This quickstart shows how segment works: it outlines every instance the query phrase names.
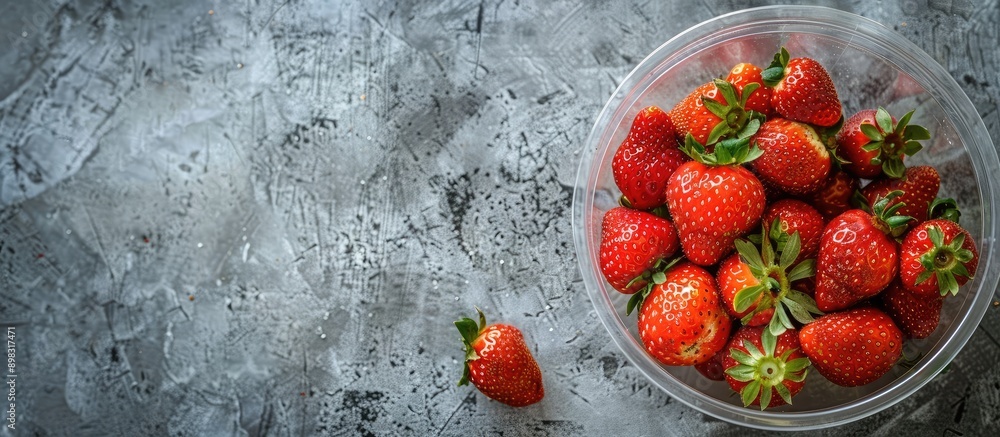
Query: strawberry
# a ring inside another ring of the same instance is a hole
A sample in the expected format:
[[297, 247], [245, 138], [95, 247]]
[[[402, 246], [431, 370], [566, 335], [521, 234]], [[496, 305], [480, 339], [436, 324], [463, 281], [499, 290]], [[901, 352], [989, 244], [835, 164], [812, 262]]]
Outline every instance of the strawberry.
[[760, 236], [760, 249], [749, 241], [741, 239], [735, 241], [737, 252], [722, 262], [716, 275], [720, 294], [726, 309], [733, 317], [740, 318], [744, 325], [753, 326], [768, 325], [771, 332], [776, 336], [793, 327], [792, 318], [803, 324], [813, 321], [812, 314], [821, 314], [812, 298], [800, 291], [792, 288], [792, 283], [814, 275], [815, 263], [812, 259], [796, 263], [800, 250], [800, 240], [797, 232], [787, 237], [782, 250], [776, 252], [772, 241], [765, 229]]
[[889, 204], [906, 203], [903, 207], [899, 209], [899, 214], [915, 218], [910, 226], [915, 226], [928, 218], [930, 205], [935, 199], [940, 187], [940, 177], [937, 171], [931, 166], [924, 165], [906, 168], [902, 176], [898, 178], [890, 178], [884, 177], [873, 181], [861, 189], [861, 193], [870, 205], [879, 198], [884, 197], [890, 192], [899, 190], [904, 193]]
[[755, 144], [763, 151], [762, 156], [751, 163], [755, 173], [767, 182], [790, 194], [799, 195], [811, 193], [822, 187], [828, 177], [832, 164], [831, 155], [828, 151], [823, 138], [815, 129], [807, 124], [780, 118], [771, 118], [762, 124], [754, 137]]
[[704, 269], [684, 260], [665, 272], [664, 283], [655, 284], [646, 296], [637, 293], [633, 299], [639, 301], [638, 329], [640, 338], [648, 352], [661, 363], [674, 366], [685, 365], [696, 365], [710, 360], [728, 341], [732, 322], [720, 304], [714, 278]]
[[704, 148], [689, 136], [684, 149], [694, 160], [682, 164], [669, 179], [667, 190], [667, 206], [677, 228], [683, 252], [690, 261], [701, 266], [709, 266], [715, 264], [734, 249], [734, 240], [756, 227], [764, 208], [765, 199], [762, 184], [752, 173], [741, 165], [761, 155], [759, 149], [749, 147], [749, 138], [724, 140], [716, 145], [713, 154], [704, 154]]
[[740, 394], [744, 406], [759, 405], [761, 410], [788, 404], [792, 404], [792, 398], [803, 388], [810, 361], [801, 350], [798, 332], [794, 330], [788, 330], [777, 336], [762, 327], [754, 327], [744, 326], [737, 330], [726, 348], [729, 352], [723, 359], [727, 382], [733, 390]]
[[725, 348], [721, 349], [707, 361], [697, 364], [693, 366], [701, 375], [710, 380], [717, 381], [724, 381], [726, 376], [724, 372], [723, 363], [723, 359], [729, 353]]
[[897, 123], [883, 107], [862, 110], [848, 118], [836, 138], [838, 153], [848, 162], [842, 166], [846, 171], [861, 178], [872, 179], [883, 174], [891, 178], [903, 177], [904, 170], [903, 157], [912, 155], [923, 148], [919, 141], [929, 139], [930, 135], [927, 129], [921, 126], [908, 124], [914, 111], [907, 112]]
[[669, 220], [650, 213], [619, 206], [606, 212], [602, 222], [602, 231], [599, 256], [601, 271], [613, 288], [625, 294], [631, 294], [649, 285], [651, 275], [655, 274], [657, 264], [674, 255], [679, 249], [679, 241], [675, 228]]
[[873, 307], [860, 307], [840, 312], [828, 314], [817, 319], [799, 330], [799, 338], [802, 350], [809, 359], [816, 370], [827, 379], [835, 384], [847, 387], [854, 387], [870, 383], [878, 379], [889, 371], [902, 355], [903, 334], [890, 317], [883, 312]]
[[726, 78], [726, 81], [732, 84], [740, 94], [745, 93], [746, 86], [752, 83], [757, 84], [757, 88], [750, 92], [746, 99], [744, 109], [748, 111], [755, 111], [769, 118], [773, 113], [773, 109], [770, 102], [772, 93], [771, 89], [763, 85], [763, 80], [761, 74], [763, 70], [761, 68], [749, 63], [739, 63], [731, 69]]
[[817, 61], [807, 57], [791, 58], [787, 50], [783, 46], [768, 68], [761, 73], [764, 84], [772, 88], [771, 102], [775, 112], [790, 120], [826, 127], [836, 125], [842, 118], [842, 106], [833, 82], [826, 69]]
[[780, 251], [789, 235], [798, 231], [801, 244], [800, 252], [796, 261], [800, 262], [804, 260], [814, 258], [818, 251], [823, 230], [826, 223], [822, 216], [815, 208], [800, 200], [788, 198], [775, 201], [767, 206], [762, 217], [762, 222], [766, 225], [770, 224], [769, 236], [778, 243]]
[[463, 318], [455, 323], [463, 338], [466, 354], [463, 376], [457, 385], [467, 385], [470, 380], [476, 388], [486, 396], [505, 404], [516, 407], [526, 406], [540, 401], [544, 397], [544, 392], [540, 368], [525, 343], [522, 333], [515, 327], [504, 324], [487, 325], [484, 313], [477, 308], [479, 323], [469, 318]]
[[940, 315], [943, 304], [943, 297], [939, 295], [922, 296], [905, 289], [898, 280], [894, 280], [878, 297], [882, 308], [895, 322], [900, 329], [909, 337], [915, 339], [927, 338], [938, 326], [940, 319]]
[[633, 120], [628, 136], [620, 145], [613, 156], [612, 167], [614, 181], [631, 206], [637, 209], [652, 209], [665, 203], [665, 188], [667, 179], [680, 164], [688, 159], [679, 149], [674, 134], [674, 127], [669, 115], [656, 106], [650, 106], [640, 111]]
[[887, 206], [890, 201], [901, 193], [897, 191], [878, 201], [873, 207], [873, 214], [859, 209], [850, 210], [836, 217], [827, 224], [822, 237], [816, 267], [815, 299], [820, 310], [826, 312], [847, 308], [860, 301], [876, 295], [886, 287], [898, 273], [899, 246], [894, 238], [905, 232], [905, 224], [911, 217], [894, 215], [903, 203]]
[[901, 247], [900, 268], [900, 277], [903, 287], [915, 294], [926, 297], [956, 295], [960, 287], [975, 275], [978, 265], [978, 253], [974, 240], [968, 232], [958, 224], [952, 221], [943, 219], [935, 219], [926, 221], [910, 230], [905, 236]]
[[838, 170], [832, 170], [825, 183], [819, 190], [804, 197], [824, 218], [828, 220], [833, 218], [848, 210], [853, 208], [851, 201], [855, 194], [860, 189], [860, 181], [855, 177], [845, 172]]
[[751, 112], [744, 109], [748, 98], [759, 86], [754, 83], [745, 84], [740, 92], [729, 82], [719, 79], [712, 82], [701, 85], [674, 106], [670, 112], [670, 118], [674, 123], [678, 140], [685, 141], [689, 133], [700, 143], [710, 147], [722, 139], [738, 136], [746, 136], [742, 133], [756, 129], [760, 122]]

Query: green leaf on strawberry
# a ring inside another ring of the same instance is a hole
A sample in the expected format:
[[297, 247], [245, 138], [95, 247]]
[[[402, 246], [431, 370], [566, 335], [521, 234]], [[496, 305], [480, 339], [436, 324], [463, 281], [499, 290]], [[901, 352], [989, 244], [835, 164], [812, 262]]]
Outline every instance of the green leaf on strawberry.
[[[798, 231], [783, 237], [785, 243], [779, 251], [775, 252], [774, 243], [766, 227], [757, 238], [761, 243], [759, 248], [748, 240], [740, 239], [735, 242], [737, 252], [752, 274], [757, 283], [745, 287], [736, 292], [732, 299], [734, 312], [744, 316], [740, 319], [744, 324], [751, 323], [758, 315], [770, 310], [774, 311], [767, 322], [770, 332], [774, 335], [779, 335], [786, 330], [795, 328], [792, 320], [805, 324], [813, 320], [812, 314], [821, 315], [814, 301], [806, 294], [792, 288], [792, 283], [815, 275], [815, 260], [809, 259], [795, 263], [801, 248], [801, 242]], [[720, 280], [720, 287], [730, 282]]]

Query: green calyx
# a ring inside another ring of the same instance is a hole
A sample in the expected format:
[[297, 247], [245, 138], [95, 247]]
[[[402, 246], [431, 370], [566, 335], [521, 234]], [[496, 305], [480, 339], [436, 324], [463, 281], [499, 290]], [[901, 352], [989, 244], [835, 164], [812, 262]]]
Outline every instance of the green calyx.
[[753, 111], [745, 110], [747, 99], [760, 85], [756, 83], [750, 83], [743, 87], [742, 93], [736, 89], [734, 85], [727, 81], [716, 78], [713, 83], [726, 102], [725, 104], [702, 95], [702, 101], [705, 107], [713, 114], [722, 120], [710, 131], [706, 145], [712, 145], [725, 138], [744, 138], [753, 135], [763, 121], [763, 116]]
[[463, 374], [458, 383], [458, 386], [467, 385], [469, 381], [469, 373], [470, 371], [468, 363], [479, 358], [473, 346], [476, 340], [482, 332], [487, 327], [485, 315], [478, 307], [476, 307], [479, 317], [479, 323], [472, 319], [465, 317], [455, 322], [455, 324], [461, 334], [466, 354], [465, 359]]
[[910, 119], [914, 112], [912, 110], [894, 123], [890, 114], [883, 107], [879, 107], [876, 112], [875, 120], [876, 124], [862, 123], [859, 128], [869, 141], [862, 149], [869, 152], [878, 151], [877, 155], [871, 159], [870, 164], [882, 166], [883, 173], [892, 178], [902, 178], [905, 173], [905, 166], [903, 162], [903, 156], [910, 156], [923, 149], [920, 141], [930, 139], [930, 132], [922, 126], [909, 124]]
[[774, 57], [768, 68], [764, 69], [761, 74], [763, 83], [769, 87], [773, 87], [779, 84], [785, 75], [785, 70], [790, 59], [789, 52], [782, 46], [779, 52]]
[[777, 344], [777, 337], [766, 329], [762, 332], [761, 343], [764, 351], [759, 349], [751, 342], [744, 340], [742, 344], [747, 352], [734, 348], [730, 348], [730, 356], [736, 360], [738, 364], [725, 370], [726, 374], [738, 381], [749, 383], [739, 392], [745, 407], [751, 405], [758, 396], [761, 410], [765, 410], [770, 403], [773, 393], [777, 393], [786, 404], [792, 404], [791, 393], [783, 381], [803, 382], [806, 376], [811, 363], [808, 358], [804, 357], [788, 360], [795, 349], [785, 351], [779, 356], [775, 356]]
[[941, 296], [956, 295], [960, 289], [956, 277], [972, 278], [964, 264], [975, 258], [973, 252], [963, 247], [965, 240], [965, 233], [958, 233], [950, 243], [945, 243], [943, 231], [937, 226], [927, 226], [927, 234], [934, 246], [919, 258], [920, 263], [925, 270], [916, 277], [916, 283], [919, 284], [927, 280], [933, 275], [937, 280]]
[[898, 202], [892, 203], [892, 200], [904, 194], [902, 190], [895, 190], [888, 193], [883, 197], [878, 198], [871, 208], [871, 212], [875, 220], [875, 224], [881, 231], [894, 238], [900, 238], [905, 234], [909, 223], [914, 217], [898, 215], [898, 210], [906, 205], [904, 202]]
[[936, 219], [943, 219], [951, 221], [958, 224], [961, 216], [961, 212], [958, 207], [957, 203], [954, 199], [948, 198], [936, 198], [929, 204], [927, 220]]
[[752, 147], [750, 143], [752, 133], [745, 137], [737, 137], [726, 139], [716, 143], [712, 152], [707, 152], [705, 146], [701, 144], [689, 133], [685, 138], [685, 143], [682, 151], [696, 161], [709, 166], [717, 166], [738, 165], [752, 161], [761, 156], [763, 152], [755, 143]]
[[[735, 241], [737, 251], [759, 283], [742, 289], [734, 295], [734, 306], [737, 312], [747, 311], [756, 302], [756, 308], [740, 320], [745, 324], [758, 314], [770, 308], [775, 310], [766, 330], [775, 336], [780, 335], [788, 329], [794, 329], [792, 318], [805, 325], [814, 321], [813, 315], [822, 315], [814, 299], [804, 292], [793, 289], [791, 284], [796, 281], [814, 276], [816, 271], [814, 258], [795, 263], [801, 249], [800, 235], [797, 231], [789, 235], [780, 229], [779, 220], [775, 219], [770, 232], [764, 229], [759, 236], [760, 249], [749, 241], [741, 239]], [[777, 251], [771, 241], [777, 241]], [[772, 234], [778, 234], [778, 238], [772, 238]]]
[[653, 266], [645, 271], [640, 276], [635, 278], [628, 283], [626, 287], [630, 287], [641, 281], [645, 281], [645, 286], [633, 294], [627, 303], [626, 308], [626, 316], [630, 315], [633, 310], [641, 305], [643, 301], [650, 293], [655, 285], [666, 283], [666, 272], [680, 261], [681, 256], [669, 261], [662, 259], [657, 260]]

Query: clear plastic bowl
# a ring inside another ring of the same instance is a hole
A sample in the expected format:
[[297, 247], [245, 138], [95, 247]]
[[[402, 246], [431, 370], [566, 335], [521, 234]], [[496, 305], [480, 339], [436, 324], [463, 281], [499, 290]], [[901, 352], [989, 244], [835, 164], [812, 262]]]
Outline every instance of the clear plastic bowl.
[[[817, 429], [851, 422], [883, 410], [909, 396], [937, 375], [956, 355], [976, 329], [991, 302], [998, 280], [998, 262], [992, 250], [998, 233], [997, 208], [1000, 203], [996, 178], [1000, 171], [996, 150], [976, 109], [946, 70], [917, 46], [881, 24], [850, 13], [822, 7], [784, 6], [749, 9], [710, 19], [672, 38], [643, 60], [622, 83], [600, 113], [586, 143], [575, 186], [573, 210], [574, 238], [584, 282], [597, 313], [611, 336], [628, 359], [662, 390], [690, 407], [720, 419], [745, 426], [766, 429]], [[613, 181], [611, 169], [612, 155], [627, 133], [636, 112], [652, 104], [667, 110], [698, 85], [726, 74], [735, 63], [750, 62], [765, 68], [781, 45], [787, 47], [794, 57], [807, 56], [818, 60], [829, 70], [844, 105], [845, 117], [861, 109], [882, 105], [895, 115], [916, 108], [912, 121], [929, 128], [933, 136], [919, 153], [907, 159], [909, 165], [932, 164], [943, 177], [939, 196], [956, 198], [963, 212], [962, 223], [976, 239], [981, 256], [977, 276], [963, 287], [959, 294], [946, 300], [940, 325], [930, 338], [907, 342], [904, 351], [909, 357], [920, 351], [924, 357], [910, 370], [899, 365], [878, 381], [855, 389], [834, 386], [813, 370], [792, 405], [764, 411], [743, 407], [726, 383], [707, 380], [690, 367], [663, 366], [646, 353], [638, 337], [635, 314], [627, 318], [624, 313], [628, 297], [612, 289], [600, 273], [598, 260], [601, 222], [604, 212], [616, 205], [620, 194]]]

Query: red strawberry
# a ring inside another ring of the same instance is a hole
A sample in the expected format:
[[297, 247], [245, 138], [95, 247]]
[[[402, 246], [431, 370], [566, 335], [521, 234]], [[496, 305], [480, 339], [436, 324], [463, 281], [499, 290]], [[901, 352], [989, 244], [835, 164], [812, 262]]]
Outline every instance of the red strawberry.
[[975, 275], [978, 265], [978, 252], [972, 236], [963, 228], [952, 220], [936, 219], [927, 221], [910, 230], [905, 236], [901, 247], [900, 268], [900, 277], [903, 287], [915, 294], [927, 297], [955, 295], [964, 284]]
[[802, 195], [816, 191], [824, 185], [831, 169], [832, 161], [823, 137], [812, 127], [806, 124], [781, 118], [771, 118], [761, 125], [754, 138], [755, 143], [763, 151], [763, 155], [750, 164], [762, 180], [772, 184], [789, 194]]
[[922, 296], [905, 289], [898, 280], [894, 280], [883, 292], [879, 294], [879, 299], [885, 312], [892, 318], [900, 329], [910, 338], [919, 339], [926, 338], [936, 329], [939, 322], [944, 299], [941, 295]]
[[615, 207], [608, 211], [603, 218], [600, 251], [600, 264], [603, 275], [616, 290], [626, 294], [634, 293], [648, 284], [657, 264], [675, 254], [679, 248], [679, 242], [675, 228], [670, 221], [653, 214], [624, 207]]
[[768, 324], [772, 333], [778, 335], [785, 330], [794, 328], [791, 322], [793, 318], [804, 324], [813, 321], [812, 314], [822, 314], [818, 309], [814, 300], [803, 292], [793, 288], [792, 283], [813, 276], [815, 272], [814, 259], [796, 263], [800, 250], [799, 233], [786, 236], [782, 250], [776, 252], [769, 234], [765, 230], [762, 235], [754, 235], [760, 242], [760, 249], [749, 241], [741, 239], [734, 241], [738, 252], [725, 259], [718, 268], [717, 277], [720, 295], [728, 312], [734, 317], [739, 318], [744, 325], [757, 326]]
[[541, 373], [538, 365], [524, 341], [522, 333], [515, 327], [504, 324], [487, 325], [485, 315], [477, 308], [479, 315], [479, 324], [469, 318], [463, 318], [455, 323], [463, 338], [466, 354], [464, 372], [458, 385], [466, 385], [470, 380], [476, 388], [486, 396], [505, 404], [516, 407], [526, 406], [540, 401], [544, 395]]
[[637, 209], [652, 209], [665, 203], [665, 193], [666, 181], [676, 168], [688, 158], [679, 150], [674, 134], [674, 127], [669, 115], [654, 105], [642, 110], [635, 116], [628, 136], [615, 152], [612, 163], [612, 172], [616, 184], [631, 206]]
[[762, 77], [765, 84], [773, 88], [771, 102], [775, 112], [788, 119], [826, 127], [835, 125], [842, 119], [842, 106], [833, 82], [826, 69], [818, 62], [810, 58], [790, 58], [788, 51], [782, 47], [768, 68], [763, 71]]
[[739, 63], [731, 69], [726, 79], [726, 81], [734, 85], [736, 89], [739, 93], [743, 93], [746, 86], [752, 83], [757, 84], [757, 88], [747, 97], [744, 109], [758, 112], [769, 118], [773, 114], [773, 109], [770, 101], [772, 92], [770, 88], [764, 86], [762, 76], [761, 78], [762, 69], [750, 63]]
[[837, 170], [832, 170], [825, 183], [819, 190], [805, 197], [811, 204], [824, 218], [828, 220], [833, 218], [848, 210], [853, 208], [851, 200], [854, 195], [860, 188], [860, 183], [857, 178], [845, 172]]
[[873, 181], [860, 190], [869, 204], [875, 203], [876, 199], [884, 197], [890, 192], [899, 190], [904, 193], [889, 204], [905, 203], [905, 206], [899, 209], [899, 214], [910, 216], [914, 218], [910, 226], [914, 226], [929, 218], [929, 207], [936, 197], [940, 187], [940, 177], [938, 173], [933, 167], [924, 165], [907, 168], [901, 178], [881, 178]]
[[816, 370], [828, 380], [838, 385], [849, 387], [859, 386], [875, 381], [888, 372], [902, 355], [903, 334], [890, 317], [880, 310], [870, 307], [863, 307], [825, 315], [800, 329], [799, 338], [802, 349]]
[[666, 365], [695, 365], [708, 361], [724, 347], [729, 337], [732, 322], [720, 304], [714, 279], [708, 271], [689, 262], [682, 262], [666, 271], [664, 282], [653, 286], [649, 293], [641, 302], [638, 318], [639, 335], [647, 351], [656, 359]]
[[751, 131], [759, 125], [759, 121], [754, 122], [750, 112], [744, 109], [748, 97], [759, 87], [752, 83], [744, 85], [742, 94], [730, 83], [719, 79], [700, 86], [674, 106], [670, 112], [670, 118], [674, 123], [678, 140], [685, 141], [689, 133], [700, 143], [710, 147], [722, 139], [744, 135], [749, 125]]
[[690, 137], [685, 150], [696, 159], [683, 164], [671, 177], [667, 189], [667, 205], [681, 240], [682, 250], [689, 260], [699, 265], [708, 266], [715, 264], [734, 249], [734, 240], [756, 227], [763, 211], [765, 201], [763, 187], [758, 179], [748, 170], [740, 165], [759, 156], [759, 149], [750, 149], [747, 138], [726, 140], [716, 144], [713, 154], [704, 154], [704, 149]]
[[[750, 266], [742, 259], [738, 253], [733, 253], [720, 263], [717, 273], [717, 279], [720, 295], [727, 311], [733, 318], [742, 319], [743, 324], [751, 326], [765, 325], [769, 323], [774, 313], [773, 300], [771, 293], [766, 293], [767, 302], [762, 302], [766, 294], [762, 292], [757, 294], [757, 298], [741, 311], [736, 310], [735, 297], [738, 292], [748, 287], [762, 287], [760, 282], [751, 270]], [[752, 317], [746, 317], [752, 313]]]
[[857, 209], [848, 211], [831, 220], [824, 230], [817, 259], [815, 297], [819, 310], [826, 312], [847, 308], [862, 300], [876, 295], [890, 283], [898, 271], [899, 246], [894, 238], [905, 232], [905, 223], [911, 218], [894, 214], [903, 204], [887, 205], [900, 192], [892, 192], [889, 197], [879, 200], [873, 208], [874, 214]]
[[723, 359], [729, 352], [724, 348], [718, 351], [711, 359], [705, 362], [697, 364], [693, 366], [698, 372], [708, 379], [716, 381], [724, 381], [726, 377], [723, 366]]
[[792, 403], [792, 399], [803, 387], [810, 361], [801, 350], [798, 332], [794, 330], [788, 330], [776, 337], [763, 327], [745, 327], [736, 330], [726, 349], [730, 352], [723, 359], [727, 382], [734, 391], [740, 393], [744, 406], [759, 405], [762, 410]]
[[897, 123], [883, 107], [876, 109], [866, 109], [855, 114], [846, 120], [836, 139], [838, 154], [847, 161], [843, 166], [846, 171], [861, 178], [872, 179], [883, 174], [891, 178], [902, 178], [904, 169], [903, 158], [919, 151], [923, 147], [918, 141], [929, 139], [930, 135], [926, 128], [908, 123], [914, 111], [905, 114]]
[[819, 246], [825, 223], [821, 214], [814, 208], [805, 202], [795, 199], [782, 199], [767, 205], [763, 215], [763, 224], [771, 226], [770, 233], [771, 238], [778, 242], [780, 250], [788, 236], [797, 231], [801, 242], [800, 252], [796, 261], [801, 261], [815, 257], [818, 252]]

